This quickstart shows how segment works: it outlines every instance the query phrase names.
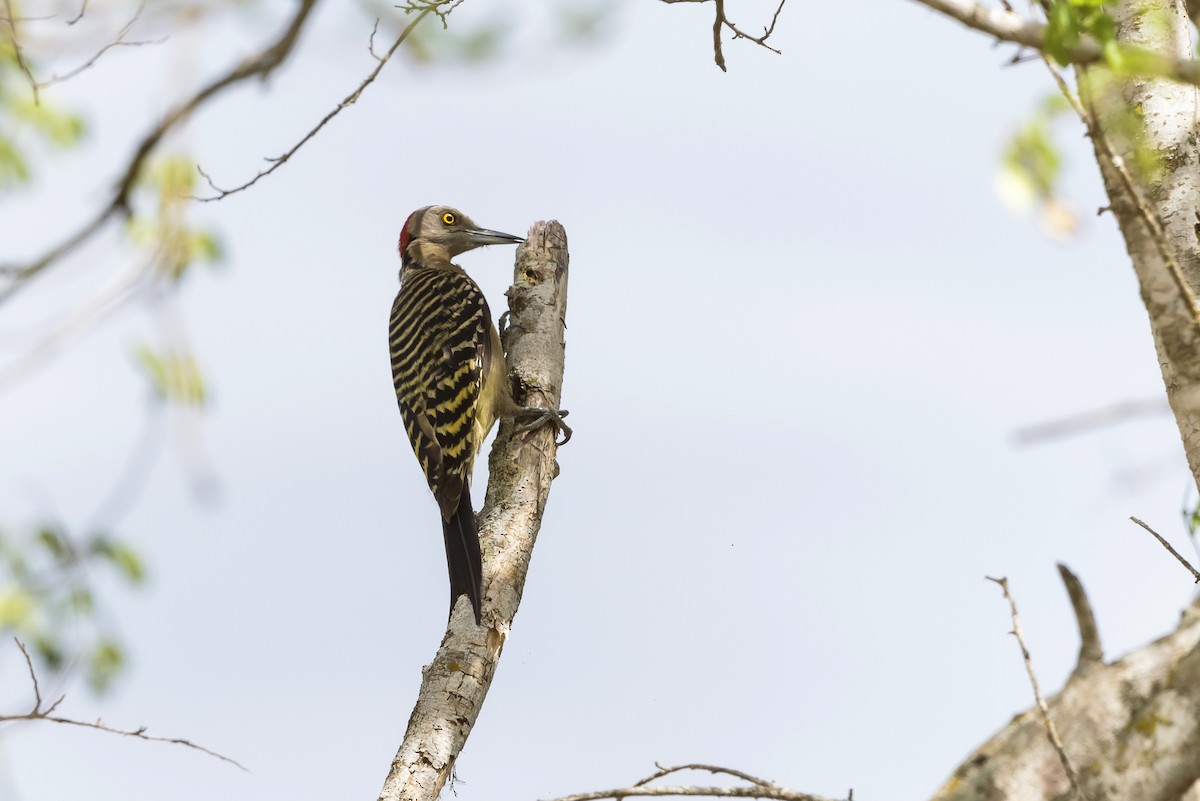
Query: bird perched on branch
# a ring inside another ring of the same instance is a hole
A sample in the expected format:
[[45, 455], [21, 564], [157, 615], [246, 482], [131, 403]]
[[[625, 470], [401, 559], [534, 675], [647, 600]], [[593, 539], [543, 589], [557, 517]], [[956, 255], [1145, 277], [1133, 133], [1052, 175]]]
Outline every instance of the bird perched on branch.
[[401, 259], [400, 288], [391, 312], [389, 338], [394, 387], [406, 432], [441, 512], [451, 591], [451, 614], [460, 595], [468, 595], [478, 625], [481, 621], [482, 555], [468, 488], [474, 459], [497, 417], [526, 418], [520, 431], [551, 423], [569, 439], [570, 429], [562, 421], [566, 411], [520, 406], [514, 401], [501, 341], [485, 298], [477, 284], [450, 259], [482, 245], [523, 243], [521, 237], [477, 227], [471, 219], [450, 206], [426, 206], [410, 214], [398, 240]]

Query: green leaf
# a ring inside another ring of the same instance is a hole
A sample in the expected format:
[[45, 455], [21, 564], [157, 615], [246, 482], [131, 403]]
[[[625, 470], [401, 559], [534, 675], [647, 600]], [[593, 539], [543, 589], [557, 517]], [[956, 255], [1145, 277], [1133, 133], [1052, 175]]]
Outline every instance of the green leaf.
[[175, 154], [158, 158], [151, 166], [146, 175], [147, 182], [158, 191], [163, 201], [188, 197], [194, 194], [197, 172], [195, 162], [187, 155]]
[[103, 538], [98, 538], [93, 541], [91, 548], [93, 553], [107, 560], [117, 568], [127, 579], [132, 584], [141, 584], [145, 578], [145, 570], [140, 556], [130, 547], [121, 543]]
[[157, 396], [162, 400], [166, 400], [168, 396], [168, 382], [167, 369], [164, 362], [149, 346], [141, 345], [135, 350], [135, 359], [146, 373]]
[[6, 189], [29, 180], [30, 172], [26, 160], [11, 140], [0, 135], [0, 189]]
[[62, 669], [66, 663], [65, 651], [59, 642], [48, 636], [40, 634], [33, 638], [33, 646], [36, 652], [50, 670], [56, 672]]
[[1195, 538], [1200, 527], [1200, 500], [1196, 505], [1189, 509], [1185, 507], [1182, 511], [1186, 528], [1190, 536]]
[[35, 539], [55, 560], [61, 563], [71, 561], [73, 556], [71, 545], [60, 531], [50, 527], [43, 527], [36, 532]]
[[73, 589], [70, 596], [70, 606], [76, 612], [82, 615], [91, 615], [95, 609], [94, 598], [90, 590], [86, 587], [79, 586]]
[[13, 629], [25, 629], [31, 625], [36, 606], [35, 599], [24, 587], [17, 585], [0, 588], [0, 629], [6, 628]]
[[1062, 0], [1057, 0], [1050, 7], [1047, 14], [1047, 25], [1044, 37], [1045, 45], [1048, 52], [1060, 65], [1065, 66], [1070, 63], [1070, 50], [1078, 44], [1080, 35], [1077, 19], [1072, 6]]
[[39, 104], [34, 104], [31, 99], [15, 101], [8, 103], [9, 111], [18, 119], [26, 121], [51, 144], [60, 148], [69, 148], [79, 143], [86, 131], [86, 126], [80, 116], [59, 110], [43, 101]]
[[219, 240], [213, 233], [206, 231], [188, 231], [187, 248], [189, 260], [202, 260], [209, 263], [215, 263], [223, 260], [223, 250]]
[[89, 656], [88, 677], [89, 683], [96, 692], [101, 693], [108, 689], [112, 681], [124, 666], [125, 662], [125, 656], [119, 645], [112, 640], [102, 639]]

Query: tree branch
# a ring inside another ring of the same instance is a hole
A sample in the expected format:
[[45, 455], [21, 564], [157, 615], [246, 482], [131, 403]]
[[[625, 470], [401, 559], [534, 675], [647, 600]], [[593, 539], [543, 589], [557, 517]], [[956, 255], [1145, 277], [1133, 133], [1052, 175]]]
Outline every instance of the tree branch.
[[[373, 43], [378, 24], [377, 18], [369, 40], [369, 50], [377, 62], [375, 69], [348, 95], [333, 109], [328, 113], [293, 146], [281, 155], [266, 158], [270, 165], [267, 169], [259, 171], [252, 179], [226, 190], [216, 186], [208, 174], [197, 165], [197, 170], [216, 194], [209, 197], [192, 198], [201, 202], [218, 201], [230, 195], [246, 190], [287, 162], [299, 149], [315, 136], [328, 123], [346, 108], [356, 102], [367, 87], [374, 82], [386, 64], [419, 23], [431, 12], [435, 12], [445, 22], [445, 15], [462, 1], [460, 0], [417, 0], [418, 5], [411, 3], [405, 8], [406, 12], [419, 11], [418, 16], [408, 24], [383, 56], [375, 55]], [[450, 5], [448, 10], [440, 12], [440, 6]]]
[[1148, 532], [1173, 556], [1187, 569], [1189, 570], [1195, 579], [1196, 583], [1200, 583], [1200, 572], [1195, 568], [1159, 534], [1147, 524], [1138, 518], [1130, 516], [1130, 520], [1144, 529]]
[[1081, 788], [1078, 774], [1066, 753], [1064, 746], [1039, 687], [1029, 651], [1025, 642], [1019, 622], [1016, 604], [1009, 591], [1007, 577], [995, 578], [989, 576], [988, 579], [1000, 586], [1009, 605], [1013, 627], [1011, 632], [1017, 640], [1022, 653], [1024, 663], [1032, 688], [1037, 706], [1041, 713], [1045, 726], [1047, 736], [1056, 752], [1074, 793], [1081, 799], [1087, 801], [1087, 797]]
[[1165, 398], [1149, 398], [1145, 399], [1121, 401], [1105, 407], [1084, 412], [1068, 417], [1028, 426], [1017, 430], [1014, 435], [1017, 444], [1023, 446], [1033, 445], [1118, 424], [1139, 417], [1157, 416], [1170, 413], [1170, 407]]
[[141, 139], [120, 177], [112, 198], [95, 216], [43, 255], [25, 264], [0, 264], [0, 275], [9, 277], [9, 284], [0, 291], [0, 305], [11, 298], [34, 277], [84, 243], [116, 215], [128, 213], [129, 197], [145, 163], [165, 135], [187, 119], [206, 102], [230, 87], [254, 77], [266, 80], [291, 54], [302, 30], [318, 0], [299, 0], [299, 7], [278, 39], [253, 58], [248, 59], [212, 81], [166, 114], [164, 118]]
[[[512, 421], [503, 420], [489, 459], [489, 482], [484, 506], [479, 515], [479, 530], [484, 557], [483, 626], [476, 626], [469, 602], [459, 598], [436, 656], [424, 670], [419, 695], [403, 739], [380, 794], [379, 801], [434, 801], [445, 784], [478, 716], [517, 609], [551, 483], [558, 473], [554, 429], [546, 427], [514, 436]], [[510, 321], [504, 340], [518, 404], [559, 408], [563, 370], [568, 257], [566, 233], [558, 222], [536, 222], [517, 251], [514, 285], [508, 290]]]
[[24, 643], [13, 638], [25, 659], [35, 695], [35, 702], [31, 711], [23, 714], [15, 715], [0, 715], [0, 723], [18, 721], [45, 721], [66, 725], [87, 728], [142, 740], [180, 745], [206, 754], [233, 765], [245, 771], [247, 769], [237, 761], [185, 739], [163, 737], [146, 734], [146, 727], [141, 727], [134, 730], [127, 730], [110, 727], [99, 720], [93, 722], [81, 721], [52, 714], [62, 702], [66, 696], [61, 697], [48, 707], [44, 708], [39, 684], [30, 655]]
[[[973, 29], [988, 34], [1000, 40], [1022, 45], [1044, 53], [1046, 26], [1023, 18], [1009, 10], [986, 7], [970, 0], [913, 0], [918, 3], [956, 20]], [[1194, 85], [1200, 85], [1200, 62], [1143, 49], [1138, 55], [1139, 66], [1147, 73]], [[1100, 44], [1091, 36], [1083, 36], [1075, 46], [1067, 50], [1071, 62], [1076, 65], [1086, 65], [1103, 62], [1104, 56]]]
[[1058, 563], [1057, 568], [1067, 591], [1075, 616], [1081, 639], [1080, 649], [1073, 675], [1085, 669], [1090, 665], [1103, 662], [1103, 652], [1096, 621], [1089, 599], [1078, 577], [1064, 564]]
[[82, 0], [81, 5], [76, 15], [65, 22], [68, 26], [72, 26], [81, 20], [87, 11], [89, 0]]
[[[737, 770], [710, 765], [694, 763], [667, 768], [660, 766], [657, 772], [629, 787], [569, 795], [552, 801], [598, 801], [603, 798], [619, 800], [626, 797], [673, 797], [686, 796], [777, 799], [777, 801], [832, 801], [824, 797], [793, 790]], [[682, 786], [646, 786], [651, 782], [671, 774], [689, 770], [706, 771], [715, 775], [727, 775], [745, 782], [750, 786], [736, 787]]]
[[17, 19], [14, 14], [10, 0], [4, 0], [7, 15], [6, 20], [10, 30], [11, 41], [15, 58], [19, 69], [26, 77], [30, 85], [35, 106], [40, 105], [39, 86], [24, 55], [19, 41], [17, 29]]
[[[1109, 664], [1100, 663], [1070, 679], [1059, 693], [1045, 701], [1076, 764], [1086, 767], [1080, 778], [1095, 798], [1177, 801], [1200, 776], [1200, 762], [1194, 757], [1200, 747], [1200, 717], [1194, 713], [1200, 706], [1200, 604], [1193, 604], [1183, 615], [1175, 631]], [[933, 797], [933, 801], [1020, 801], [1069, 797], [1071, 789], [1058, 755], [1048, 738], [1040, 709], [1036, 706], [1018, 714], [998, 732], [968, 756]]]
[[153, 44], [161, 44], [167, 40], [166, 36], [153, 40], [126, 41], [125, 38], [140, 19], [145, 9], [147, 0], [141, 0], [133, 16], [118, 32], [116, 37], [105, 45], [84, 63], [62, 75], [56, 74], [38, 84], [43, 88], [66, 81], [91, 68], [106, 52], [116, 47], [138, 47]]
[[[723, 71], [727, 70], [722, 48], [721, 36], [722, 28], [727, 27], [734, 34], [733, 39], [746, 39], [777, 54], [781, 54], [780, 50], [766, 43], [767, 39], [772, 35], [780, 13], [786, 0], [781, 0], [773, 15], [769, 26], [764, 27], [763, 35], [756, 37], [744, 32], [725, 15], [725, 0], [714, 0], [716, 10], [712, 28], [713, 38], [714, 59], [717, 66]], [[709, 0], [660, 0], [666, 4], [685, 3], [703, 3]]]
[[[1200, 164], [1195, 143], [1200, 131], [1200, 96], [1194, 86], [1148, 76], [1123, 74], [1097, 68], [1077, 71], [1077, 86], [1096, 134], [1091, 137], [1113, 213], [1119, 225], [1138, 280], [1141, 298], [1147, 311], [1166, 394], [1177, 424], [1193, 477], [1200, 487], [1200, 327], [1197, 323], [1196, 295], [1200, 294], [1197, 267], [1200, 262], [1200, 239], [1197, 235], [1196, 209], [1200, 207]], [[1124, 0], [1108, 8], [1120, 47], [1159, 53], [1194, 64], [1193, 26], [1177, 0]], [[1154, 164], [1148, 175], [1131, 175], [1124, 162], [1138, 153], [1150, 154]]]

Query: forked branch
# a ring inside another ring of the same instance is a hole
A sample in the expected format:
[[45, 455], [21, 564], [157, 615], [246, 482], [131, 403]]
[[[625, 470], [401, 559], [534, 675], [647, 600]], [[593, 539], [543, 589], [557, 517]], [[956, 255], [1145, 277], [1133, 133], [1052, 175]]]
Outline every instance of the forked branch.
[[202, 202], [216, 201], [248, 189], [286, 163], [297, 151], [318, 134], [321, 129], [346, 108], [356, 102], [369, 85], [373, 83], [387, 63], [419, 23], [432, 12], [440, 17], [445, 25], [446, 15], [463, 0], [418, 0], [404, 7], [406, 13], [417, 12], [417, 16], [406, 26], [382, 57], [374, 52], [374, 38], [378, 28], [378, 19], [373, 27], [369, 41], [368, 50], [377, 62], [376, 66], [358, 86], [330, 111], [295, 144], [281, 155], [265, 158], [270, 165], [242, 184], [227, 189], [217, 186], [203, 169], [197, 168], [215, 194], [211, 196], [194, 198]]
[[[725, 9], [725, 0], [713, 0], [715, 7], [715, 16], [712, 28], [713, 38], [714, 59], [717, 66], [723, 71], [727, 71], [721, 39], [723, 29], [727, 29], [733, 33], [733, 40], [746, 39], [777, 54], [782, 54], [779, 49], [766, 42], [773, 33], [779, 16], [786, 0], [781, 0], [773, 14], [769, 25], [764, 27], [762, 35], [754, 36], [742, 30], [727, 17]], [[669, 4], [680, 3], [703, 3], [709, 0], [660, 0]]]
[[86, 728], [141, 740], [180, 745], [203, 753], [246, 770], [239, 762], [186, 739], [165, 737], [147, 734], [146, 726], [135, 729], [122, 729], [109, 726], [98, 720], [91, 722], [67, 718], [54, 713], [65, 699], [64, 695], [48, 705], [44, 701], [31, 657], [24, 643], [14, 638], [26, 662], [35, 697], [33, 708], [25, 714], [0, 715], [0, 723], [20, 721], [45, 721], [65, 725]]

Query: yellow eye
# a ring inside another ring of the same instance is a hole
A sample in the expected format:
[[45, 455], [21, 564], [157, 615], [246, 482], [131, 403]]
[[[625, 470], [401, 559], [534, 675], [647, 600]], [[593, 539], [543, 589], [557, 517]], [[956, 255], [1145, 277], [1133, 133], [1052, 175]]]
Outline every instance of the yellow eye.
[[454, 214], [449, 212], [445, 212], [442, 217], [443, 221], [446, 225], [452, 225], [456, 222], [456, 218]]

